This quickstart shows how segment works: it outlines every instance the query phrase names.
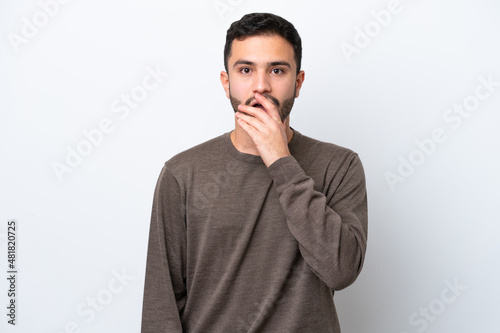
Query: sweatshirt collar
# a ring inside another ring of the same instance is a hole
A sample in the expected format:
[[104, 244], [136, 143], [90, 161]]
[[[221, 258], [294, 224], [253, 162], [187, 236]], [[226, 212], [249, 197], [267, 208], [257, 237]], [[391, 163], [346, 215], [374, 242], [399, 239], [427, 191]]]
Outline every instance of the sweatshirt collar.
[[[231, 132], [228, 132], [223, 135], [223, 140], [225, 143], [228, 153], [233, 157], [243, 162], [255, 164], [264, 164], [260, 156], [251, 154], [243, 153], [237, 150], [233, 144], [230, 136]], [[292, 155], [299, 143], [302, 135], [297, 131], [291, 127], [293, 134], [292, 138], [288, 144], [289, 149]]]

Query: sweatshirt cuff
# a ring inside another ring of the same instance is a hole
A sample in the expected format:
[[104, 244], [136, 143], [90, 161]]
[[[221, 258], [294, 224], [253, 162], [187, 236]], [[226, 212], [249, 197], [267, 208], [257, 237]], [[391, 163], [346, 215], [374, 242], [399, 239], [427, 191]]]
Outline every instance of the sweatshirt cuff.
[[278, 192], [279, 193], [283, 192], [286, 188], [303, 180], [307, 176], [304, 171], [296, 160], [293, 156], [287, 156], [279, 159], [269, 166], [268, 170], [273, 180], [275, 185]]

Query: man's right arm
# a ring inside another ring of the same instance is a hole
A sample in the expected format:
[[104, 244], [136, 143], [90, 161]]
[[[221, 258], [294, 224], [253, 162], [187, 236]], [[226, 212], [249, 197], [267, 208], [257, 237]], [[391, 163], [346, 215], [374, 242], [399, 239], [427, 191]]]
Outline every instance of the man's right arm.
[[141, 333], [159, 333], [163, 332], [176, 333], [182, 333], [182, 326], [180, 316], [184, 308], [186, 297], [185, 277], [186, 241], [185, 215], [183, 205], [184, 200], [178, 182], [165, 166], [160, 175], [155, 191], [153, 203], [147, 258], [143, 305]]

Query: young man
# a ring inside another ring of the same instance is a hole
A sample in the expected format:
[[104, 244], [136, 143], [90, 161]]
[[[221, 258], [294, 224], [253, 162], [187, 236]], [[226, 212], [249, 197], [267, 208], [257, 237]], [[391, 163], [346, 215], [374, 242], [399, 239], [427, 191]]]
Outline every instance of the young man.
[[256, 13], [247, 15], [232, 24], [227, 33], [224, 55], [225, 70], [221, 74], [221, 82], [235, 112], [235, 129], [179, 154], [167, 161], [159, 177], [154, 198], [146, 272], [142, 324], [142, 333], [177, 332], [201, 333], [252, 332], [341, 332], [333, 301], [333, 292], [352, 284], [360, 272], [365, 255], [367, 235], [367, 206], [364, 172], [357, 154], [346, 148], [312, 139], [291, 128], [288, 116], [304, 81], [304, 72], [300, 70], [301, 56], [301, 39], [292, 24], [277, 15]]

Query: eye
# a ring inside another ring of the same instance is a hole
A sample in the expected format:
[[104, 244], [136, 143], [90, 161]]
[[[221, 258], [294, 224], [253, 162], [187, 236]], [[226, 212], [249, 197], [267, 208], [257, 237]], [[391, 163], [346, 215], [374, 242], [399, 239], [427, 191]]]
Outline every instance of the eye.
[[285, 71], [283, 69], [279, 68], [275, 68], [272, 70], [273, 74], [275, 74], [279, 75], [284, 73]]
[[245, 74], [249, 74], [251, 71], [251, 69], [247, 67], [244, 67], [239, 70], [241, 72], [239, 73]]

